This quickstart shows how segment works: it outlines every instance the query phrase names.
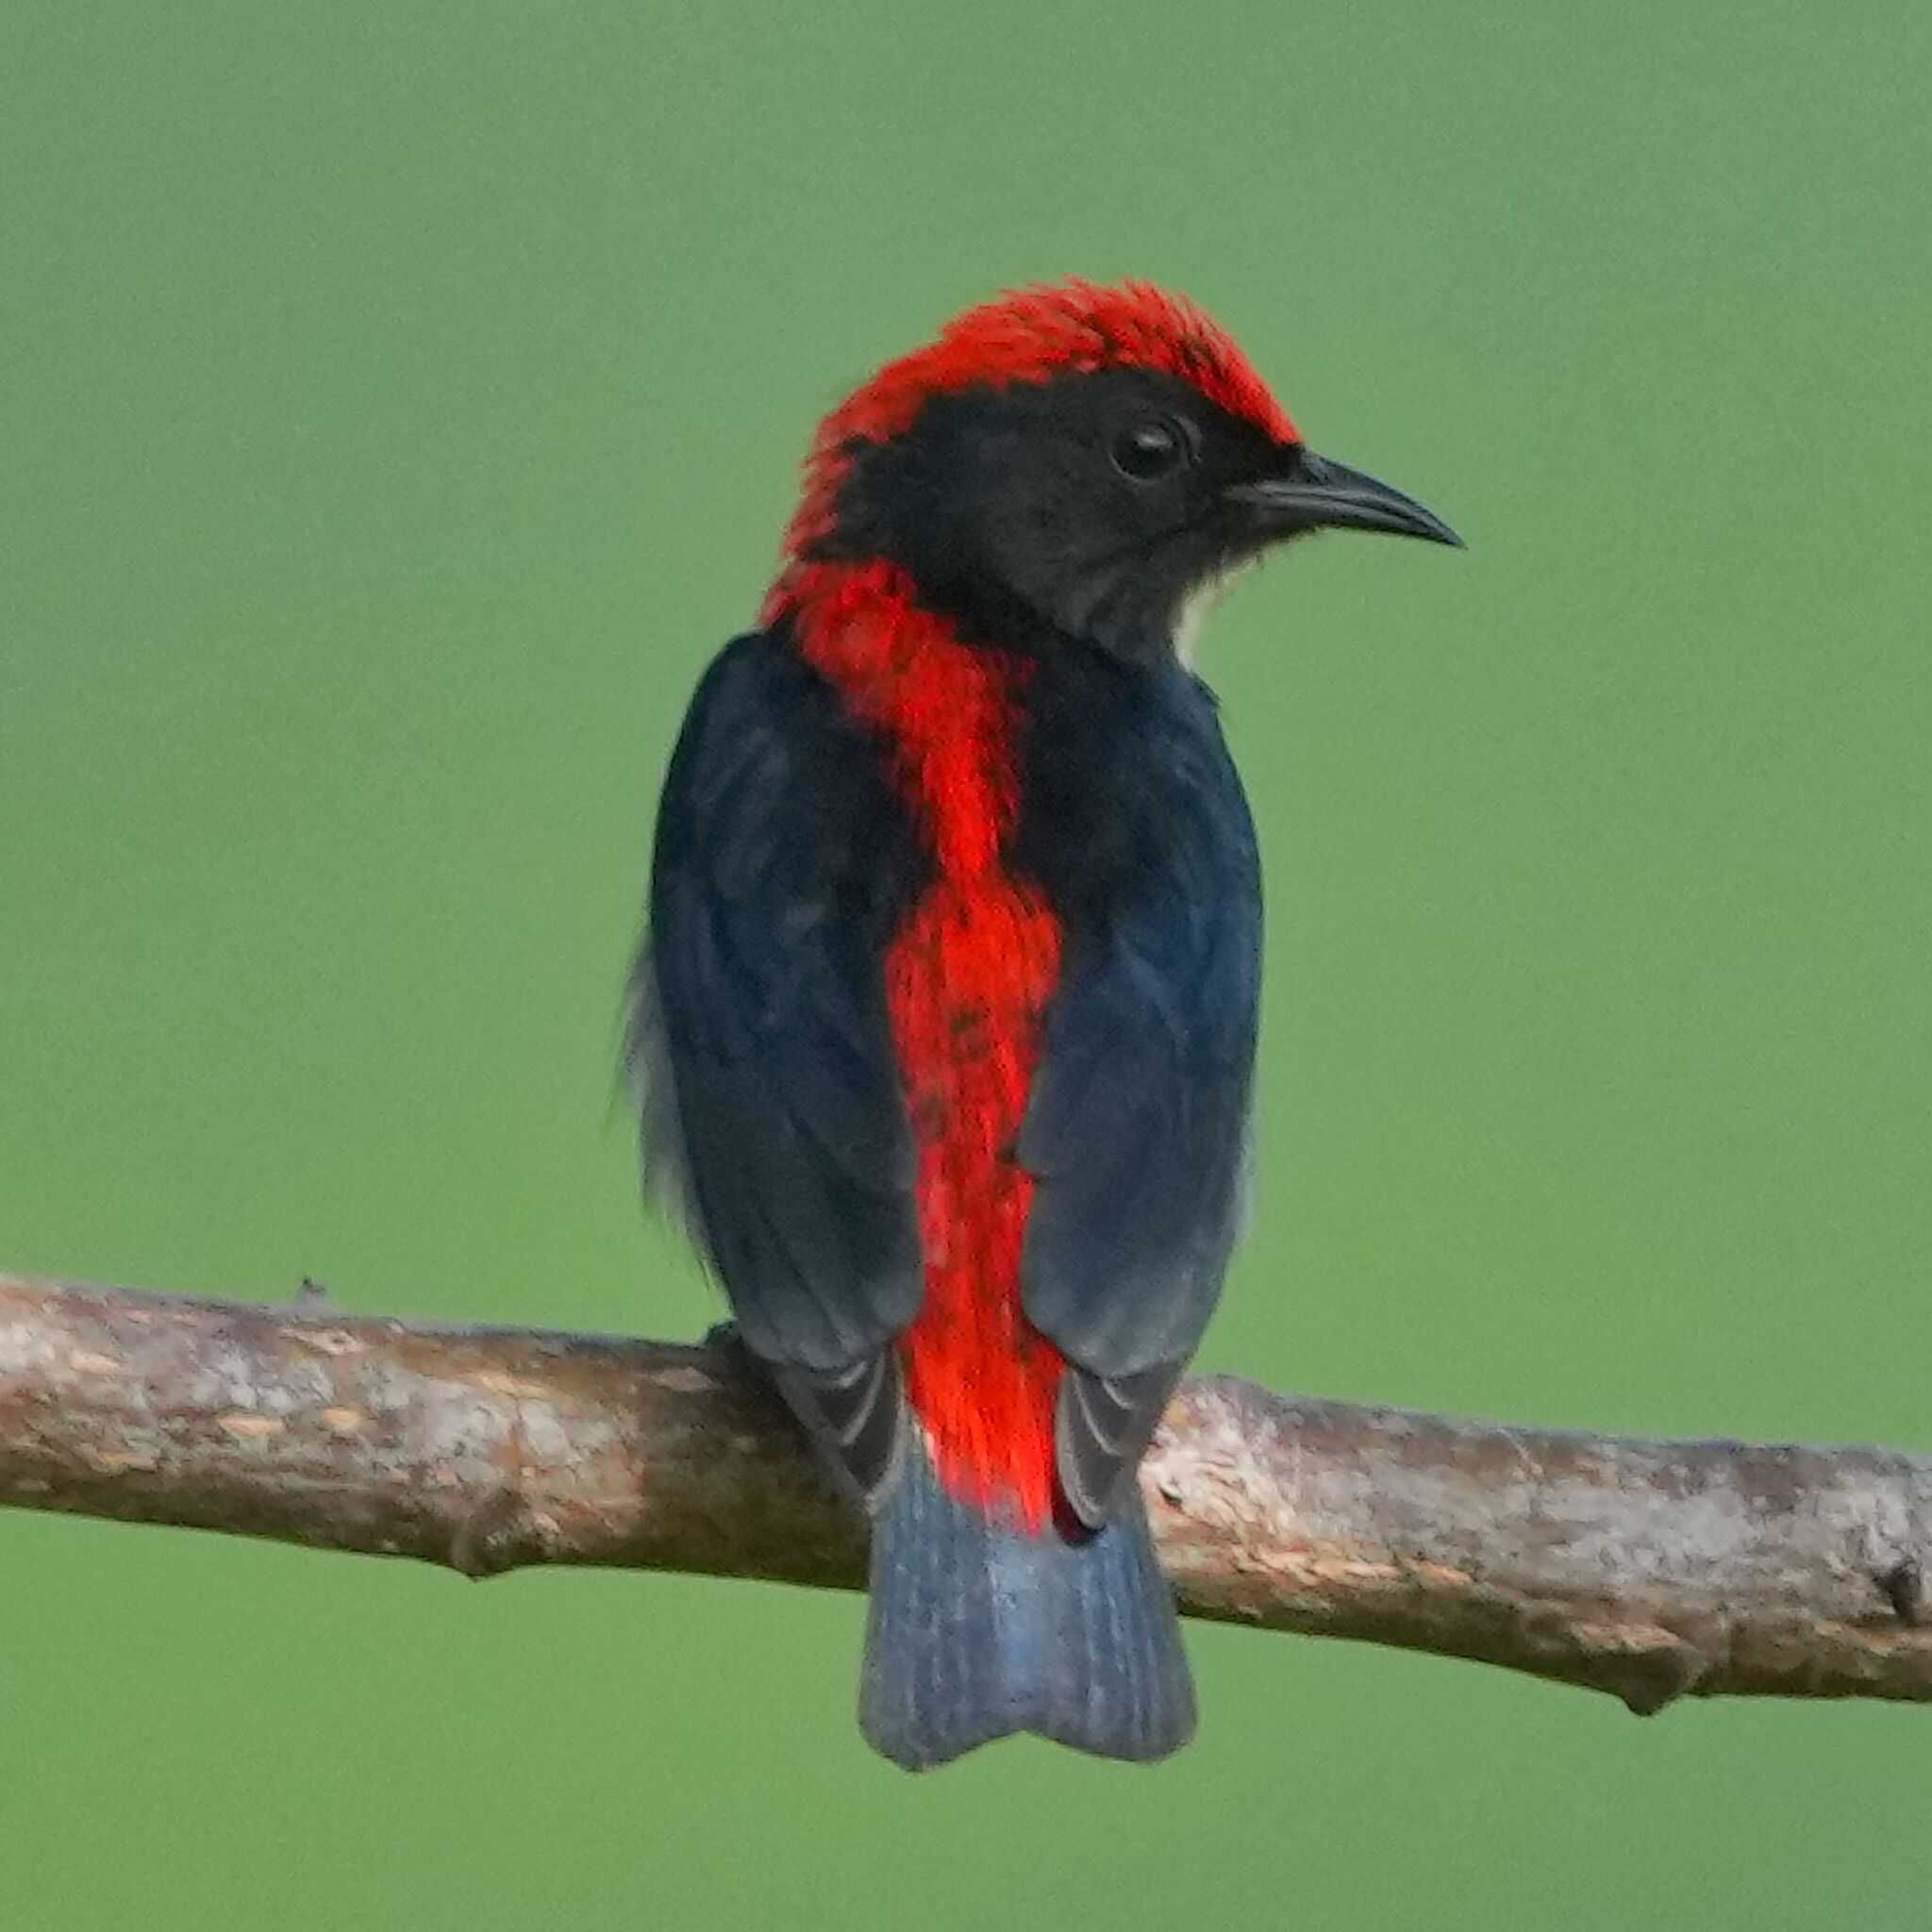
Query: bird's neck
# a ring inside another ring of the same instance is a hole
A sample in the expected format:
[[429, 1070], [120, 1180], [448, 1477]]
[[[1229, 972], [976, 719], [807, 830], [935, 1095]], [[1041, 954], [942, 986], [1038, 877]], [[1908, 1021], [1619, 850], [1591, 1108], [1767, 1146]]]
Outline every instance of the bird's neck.
[[879, 734], [890, 748], [897, 787], [927, 833], [941, 873], [969, 877], [995, 869], [1000, 846], [1017, 816], [1018, 734], [1035, 662], [1031, 654], [964, 642], [953, 622], [923, 604], [909, 576], [895, 564], [874, 560], [797, 563], [781, 577], [762, 613], [767, 624], [782, 623], [803, 657], [837, 690], [852, 715]]

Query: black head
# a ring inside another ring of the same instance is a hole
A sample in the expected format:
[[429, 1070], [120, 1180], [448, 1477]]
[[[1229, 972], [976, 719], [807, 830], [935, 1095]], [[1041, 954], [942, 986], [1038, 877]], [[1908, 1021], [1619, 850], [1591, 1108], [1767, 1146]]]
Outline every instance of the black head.
[[1172, 654], [1177, 623], [1196, 593], [1275, 541], [1322, 525], [1348, 525], [1457, 542], [1447, 526], [1395, 490], [1308, 453], [1292, 423], [1230, 337], [1191, 302], [1139, 281], [1105, 287], [1075, 278], [1011, 291], [954, 317], [933, 341], [882, 368], [824, 420], [806, 466], [806, 493], [786, 535], [787, 568], [767, 601], [768, 615], [808, 593], [805, 575], [815, 563], [884, 561], [909, 575], [922, 600], [954, 616], [964, 634], [1014, 647], [1076, 638], [1141, 662]]
[[830, 526], [812, 547], [819, 558], [882, 557], [904, 567], [926, 600], [981, 636], [1005, 641], [1045, 629], [1142, 660], [1171, 653], [1181, 614], [1192, 596], [1274, 543], [1310, 528], [1345, 525], [1457, 542], [1452, 531], [1418, 505], [1384, 485], [1312, 456], [1298, 441], [1283, 441], [1256, 421], [1217, 405], [1185, 377], [1152, 368], [1122, 366], [1057, 375], [1041, 381], [974, 385], [929, 395], [905, 428], [886, 441], [850, 441]]

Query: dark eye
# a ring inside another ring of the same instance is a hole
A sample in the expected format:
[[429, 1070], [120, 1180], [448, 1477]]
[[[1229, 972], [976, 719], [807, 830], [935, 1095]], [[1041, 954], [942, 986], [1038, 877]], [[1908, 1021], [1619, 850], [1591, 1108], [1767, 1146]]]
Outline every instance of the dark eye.
[[1112, 462], [1124, 475], [1137, 481], [1153, 481], [1171, 474], [1191, 458], [1193, 446], [1182, 425], [1171, 418], [1158, 417], [1138, 421], [1121, 431], [1114, 439], [1109, 452]]

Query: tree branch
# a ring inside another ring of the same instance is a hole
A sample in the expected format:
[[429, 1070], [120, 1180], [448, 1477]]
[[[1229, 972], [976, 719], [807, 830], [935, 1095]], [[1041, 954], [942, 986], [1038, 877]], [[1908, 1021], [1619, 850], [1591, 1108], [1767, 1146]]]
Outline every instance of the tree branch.
[[[477, 1577], [533, 1563], [596, 1564], [857, 1587], [864, 1575], [863, 1529], [818, 1476], [789, 1419], [728, 1340], [695, 1347], [512, 1329], [439, 1327], [340, 1314], [308, 1290], [284, 1307], [182, 1298], [0, 1276], [0, 1504], [422, 1558]], [[1465, 1657], [1614, 1693], [1641, 1713], [1687, 1693], [1932, 1699], [1932, 1613], [1922, 1593], [1932, 1557], [1932, 1461], [1879, 1450], [1638, 1441], [1483, 1424], [1296, 1397], [1221, 1375], [1184, 1384], [1142, 1472], [1163, 1561], [1189, 1614]]]

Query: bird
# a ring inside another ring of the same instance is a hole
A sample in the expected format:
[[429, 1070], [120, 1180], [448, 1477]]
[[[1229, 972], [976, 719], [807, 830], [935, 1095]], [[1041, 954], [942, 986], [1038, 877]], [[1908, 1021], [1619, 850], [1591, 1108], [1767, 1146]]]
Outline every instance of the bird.
[[872, 1533], [858, 1728], [883, 1757], [917, 1772], [1018, 1731], [1115, 1760], [1158, 1760], [1193, 1735], [1195, 1693], [1136, 1474], [1219, 1296], [1242, 1213], [1262, 942], [1261, 875], [1251, 812], [1191, 644], [1200, 614], [1232, 575], [1304, 532], [1343, 527], [1460, 544], [1446, 523], [1396, 489], [1314, 453], [1232, 338], [1193, 302], [1143, 281], [1019, 287], [956, 316], [926, 344], [884, 365], [823, 420], [759, 618], [703, 673], [670, 758], [656, 823], [643, 938], [631, 977], [626, 1058], [640, 1094], [645, 1189], [684, 1222], [729, 1301], [738, 1333]]

